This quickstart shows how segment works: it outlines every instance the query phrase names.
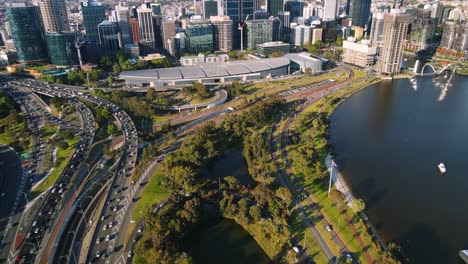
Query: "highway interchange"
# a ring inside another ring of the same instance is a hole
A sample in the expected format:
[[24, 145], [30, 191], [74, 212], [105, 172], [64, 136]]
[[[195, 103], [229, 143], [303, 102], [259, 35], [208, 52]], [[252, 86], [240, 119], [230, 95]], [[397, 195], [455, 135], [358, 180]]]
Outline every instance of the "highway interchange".
[[[21, 243], [17, 242], [17, 228], [8, 228], [3, 239], [11, 241], [2, 246], [1, 251], [8, 252], [5, 257], [7, 263], [78, 263], [84, 237], [87, 232], [93, 232], [85, 263], [130, 263], [133, 257], [132, 250], [141, 232], [144, 232], [144, 226], [139, 222], [131, 235], [127, 234], [134, 202], [141, 194], [144, 182], [152, 175], [163, 156], [150, 163], [136, 184], [131, 184], [131, 177], [137, 161], [139, 142], [136, 128], [129, 115], [118, 106], [108, 101], [90, 94], [82, 88], [47, 83], [31, 79], [3, 80], [3, 86], [20, 104], [27, 117], [28, 125], [33, 133], [33, 160], [34, 167], [23, 175], [31, 184], [16, 192], [22, 195], [28, 195], [31, 185], [40, 179], [36, 178], [37, 163], [41, 156], [38, 128], [46, 122], [56, 124], [62, 129], [72, 129], [80, 138], [73, 155], [57, 182], [42, 195], [39, 208], [30, 222], [24, 239]], [[98, 105], [108, 108], [121, 129], [124, 141], [119, 157], [113, 164], [106, 164], [100, 172], [95, 169], [102, 159], [89, 160], [90, 152], [95, 140], [96, 126], [90, 104]], [[38, 95], [51, 97], [55, 96], [67, 98], [69, 104], [73, 105], [80, 117], [80, 128], [50, 114], [47, 106]], [[195, 129], [207, 121], [220, 118], [234, 109], [221, 107], [202, 115], [196, 119], [179, 127], [176, 134], [182, 134]], [[315, 100], [332, 92], [333, 80], [328, 80], [299, 91], [281, 95], [287, 97], [314, 92]], [[14, 222], [20, 222], [22, 213], [12, 213], [7, 227], [12, 227]], [[24, 208], [27, 198], [19, 205]], [[102, 206], [98, 205], [103, 198]]]

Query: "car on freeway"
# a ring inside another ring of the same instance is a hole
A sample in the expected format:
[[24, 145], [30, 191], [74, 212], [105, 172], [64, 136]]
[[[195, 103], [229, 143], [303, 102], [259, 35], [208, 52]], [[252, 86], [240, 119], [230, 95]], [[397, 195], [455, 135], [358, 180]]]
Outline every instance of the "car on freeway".
[[110, 236], [108, 234], [105, 239], [107, 243], [110, 239]]
[[143, 230], [142, 226], [141, 228], [140, 226], [137, 231], [139, 233], [141, 233]]
[[133, 252], [131, 251], [128, 252], [128, 257], [131, 258], [133, 254]]
[[102, 239], [98, 238], [96, 240], [96, 244], [99, 244], [101, 240]]

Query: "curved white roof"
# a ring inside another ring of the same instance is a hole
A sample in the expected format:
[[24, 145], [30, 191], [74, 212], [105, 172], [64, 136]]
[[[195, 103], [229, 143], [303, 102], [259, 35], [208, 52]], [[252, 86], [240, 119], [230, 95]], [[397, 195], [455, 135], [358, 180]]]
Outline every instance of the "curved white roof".
[[158, 69], [131, 71], [125, 71], [120, 74], [120, 78], [151, 79], [171, 80], [186, 79], [194, 79], [210, 77], [219, 77], [255, 73], [288, 66], [291, 61], [287, 58], [281, 57], [283, 58], [275, 58], [252, 60], [235, 61], [215, 63], [201, 63], [196, 65], [185, 67], [181, 67]]

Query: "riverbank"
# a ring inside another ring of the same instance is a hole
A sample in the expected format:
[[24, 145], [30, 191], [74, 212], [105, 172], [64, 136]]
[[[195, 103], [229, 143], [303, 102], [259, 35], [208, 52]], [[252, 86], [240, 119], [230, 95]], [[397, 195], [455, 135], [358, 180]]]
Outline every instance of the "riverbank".
[[[328, 96], [314, 103], [303, 111], [294, 122], [290, 133], [299, 136], [299, 143], [287, 146], [289, 158], [292, 162], [295, 173], [295, 180], [301, 182], [307, 192], [312, 193], [313, 200], [317, 205], [325, 218], [337, 231], [338, 236], [346, 245], [349, 251], [358, 258], [360, 263], [372, 263], [377, 260], [386, 263], [397, 263], [389, 252], [373, 235], [373, 229], [367, 225], [351, 207], [346, 205], [346, 197], [334, 188], [329, 198], [328, 193], [328, 176], [327, 169], [323, 162], [331, 151], [331, 147], [328, 142], [329, 134], [329, 118], [337, 107], [352, 95], [380, 81], [380, 78], [367, 78], [361, 81], [357, 80], [346, 88]], [[335, 245], [328, 233], [319, 229], [330, 245]], [[312, 145], [312, 150], [304, 157], [300, 153], [303, 148]], [[348, 196], [353, 195], [348, 189]]]

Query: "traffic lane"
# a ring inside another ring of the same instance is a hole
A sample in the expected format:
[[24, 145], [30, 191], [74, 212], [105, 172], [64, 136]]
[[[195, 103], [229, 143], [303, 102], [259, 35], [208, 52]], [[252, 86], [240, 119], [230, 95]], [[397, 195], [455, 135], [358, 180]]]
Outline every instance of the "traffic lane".
[[[58, 203], [64, 196], [65, 187], [73, 174], [73, 168], [76, 168], [78, 164], [81, 160], [83, 154], [88, 150], [91, 143], [92, 136], [86, 139], [81, 139], [79, 144], [77, 148], [75, 149], [75, 153], [59, 179], [59, 180], [54, 186], [48, 196], [45, 198], [47, 202], [43, 206], [40, 210], [34, 221], [40, 226], [36, 227], [32, 227], [27, 235], [26, 240], [28, 240], [32, 232], [42, 238], [43, 234], [49, 226], [51, 221], [53, 220], [58, 206]], [[35, 238], [28, 242], [32, 243], [30, 244], [40, 243], [39, 239]], [[22, 255], [28, 255], [28, 250], [22, 250]], [[90, 131], [94, 132], [94, 128]], [[40, 223], [44, 223], [42, 227]], [[85, 131], [84, 135], [88, 134]], [[33, 258], [35, 256], [30, 256]]]

